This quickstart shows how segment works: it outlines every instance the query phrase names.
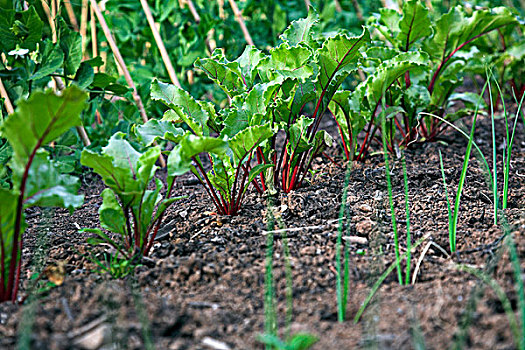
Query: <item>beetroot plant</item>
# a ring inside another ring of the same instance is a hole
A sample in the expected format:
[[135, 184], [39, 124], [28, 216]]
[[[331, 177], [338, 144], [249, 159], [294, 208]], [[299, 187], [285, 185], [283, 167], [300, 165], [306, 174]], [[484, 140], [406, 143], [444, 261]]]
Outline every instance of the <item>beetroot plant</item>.
[[[219, 214], [228, 215], [235, 215], [240, 210], [245, 193], [248, 187], [260, 173], [272, 166], [254, 162], [256, 148], [262, 145], [274, 134], [270, 123], [249, 126], [239, 130], [237, 119], [220, 113], [216, 113], [213, 105], [193, 99], [187, 92], [175, 86], [158, 82], [154, 82], [152, 86], [152, 98], [159, 100], [166, 104], [169, 108], [161, 121], [150, 121], [146, 125], [135, 128], [139, 138], [148, 144], [157, 139], [166, 139], [177, 144], [168, 157], [168, 176], [175, 177], [191, 171], [201, 183], [212, 200]], [[184, 123], [190, 131], [185, 132], [173, 126], [173, 123]], [[240, 112], [244, 110], [240, 109], [232, 111]]]
[[166, 194], [161, 193], [163, 185], [160, 179], [154, 178], [157, 168], [155, 164], [161, 153], [159, 146], [151, 147], [143, 152], [139, 152], [124, 138], [126, 134], [116, 133], [110, 139], [108, 145], [103, 148], [101, 154], [85, 149], [81, 154], [81, 164], [92, 168], [101, 177], [107, 187], [102, 193], [103, 202], [99, 210], [99, 217], [102, 228], [117, 235], [116, 239], [110, 236], [100, 229], [86, 229], [82, 231], [96, 234], [98, 238], [90, 238], [89, 242], [93, 244], [107, 244], [113, 247], [122, 258], [129, 260], [136, 256], [148, 256], [157, 233], [162, 223], [165, 210], [182, 197], [171, 197], [175, 180], [172, 176], [167, 178], [168, 186]]
[[83, 195], [77, 195], [80, 184], [77, 178], [61, 174], [56, 163], [50, 159], [49, 154], [43, 147], [56, 139], [71, 128], [81, 124], [80, 114], [85, 106], [87, 94], [72, 85], [59, 96], [50, 91], [33, 93], [27, 100], [19, 103], [16, 111], [3, 122], [0, 128], [1, 136], [7, 139], [12, 150], [12, 157], [9, 166], [13, 174], [10, 188], [0, 188], [0, 302], [10, 300], [16, 302], [20, 276], [23, 241], [23, 234], [26, 227], [24, 209], [35, 206], [52, 207], [63, 207], [71, 211], [83, 204]]
[[[389, 150], [394, 151], [395, 143], [406, 146], [417, 140], [434, 140], [446, 127], [439, 119], [427, 115], [421, 116], [420, 112], [427, 112], [442, 117], [451, 122], [473, 111], [477, 99], [474, 93], [455, 93], [455, 89], [462, 84], [462, 76], [470, 69], [467, 63], [481, 53], [475, 46], [477, 39], [497, 30], [517, 23], [516, 17], [508, 9], [501, 7], [488, 10], [476, 10], [469, 17], [463, 7], [454, 7], [433, 22], [428, 10], [421, 1], [412, 0], [404, 2], [401, 13], [385, 8], [369, 21], [378, 34], [377, 44], [367, 49], [363, 61], [363, 70], [368, 77], [357, 87], [355, 92], [338, 92], [333, 100], [331, 108], [339, 125], [346, 157], [362, 159], [374, 140], [379, 141], [375, 134], [381, 127], [377, 117], [381, 110], [379, 106], [383, 93], [386, 101], [386, 107], [390, 109], [385, 127]], [[355, 136], [364, 129], [366, 133], [363, 143], [356, 148]], [[449, 111], [460, 100], [466, 108], [455, 108], [454, 112]]]

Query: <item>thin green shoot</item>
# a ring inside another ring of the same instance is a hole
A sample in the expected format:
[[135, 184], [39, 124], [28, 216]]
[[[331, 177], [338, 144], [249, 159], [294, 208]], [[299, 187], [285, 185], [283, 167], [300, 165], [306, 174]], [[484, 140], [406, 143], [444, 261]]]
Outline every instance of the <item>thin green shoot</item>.
[[404, 183], [405, 199], [406, 224], [407, 238], [407, 255], [406, 262], [405, 281], [405, 285], [410, 285], [411, 261], [411, 244], [410, 221], [410, 206], [408, 192], [408, 180], [405, 155], [403, 154], [401, 161], [402, 163]]
[[[516, 111], [514, 123], [511, 134], [509, 140], [509, 135], [507, 119], [507, 114], [505, 111], [505, 117], [507, 133], [507, 141], [504, 148], [503, 152], [504, 156], [503, 158], [504, 174], [504, 184], [502, 206], [503, 210], [507, 209], [508, 203], [508, 189], [510, 177], [510, 163], [512, 155], [512, 149], [513, 147], [517, 124], [518, 124], [519, 114], [521, 114], [522, 107], [525, 96], [525, 94], [523, 94], [518, 104], [518, 102], [515, 95], [513, 95], [515, 101], [518, 106]], [[503, 99], [503, 106], [505, 106]], [[501, 96], [502, 94], [500, 89]]]
[[[515, 339], [519, 341], [520, 337], [520, 332], [517, 320], [513, 311], [510, 301], [507, 296], [505, 292], [495, 279], [481, 270], [476, 269], [466, 265], [460, 264], [455, 267], [461, 271], [467, 272], [479, 279], [484, 283], [491, 287], [494, 292], [501, 303], [505, 313], [508, 319], [510, 328], [513, 335]], [[519, 349], [523, 349], [520, 345]]]
[[[484, 92], [488, 85], [488, 82], [484, 84], [480, 97], [479, 102], [476, 106], [475, 112], [473, 118], [471, 130], [470, 134], [468, 138], [468, 142], [460, 177], [457, 191], [454, 205], [454, 209], [452, 213], [452, 218], [449, 222], [449, 237], [450, 249], [451, 253], [456, 253], [456, 243], [457, 227], [462, 190], [466, 179], [466, 174], [474, 141], [474, 136], [478, 114]], [[478, 151], [482, 154], [481, 152], [478, 147]]]
[[[516, 339], [520, 339], [518, 346], [521, 350], [525, 349], [525, 294], [524, 281], [522, 275], [521, 269], [521, 265], [519, 259], [519, 255], [517, 251], [516, 246], [511, 234], [508, 234], [506, 238], [505, 243], [509, 250], [509, 255], [512, 267], [513, 267], [514, 278], [516, 282], [515, 286], [518, 299], [518, 307], [521, 317], [521, 336]], [[504, 231], [510, 230], [509, 229], [505, 222], [504, 227]]]
[[492, 186], [493, 192], [494, 214], [494, 225], [497, 225], [498, 198], [497, 187], [498, 189], [497, 183], [498, 185], [497, 176], [497, 161], [496, 140], [495, 127], [494, 106], [492, 98], [491, 83], [491, 79], [487, 69], [486, 76], [487, 74], [487, 79], [489, 98], [490, 103], [491, 123], [492, 140], [493, 152], [492, 150], [493, 162], [492, 177], [493, 181]]
[[[268, 229], [266, 246], [265, 289], [264, 309], [265, 317], [265, 335], [277, 336], [276, 312], [275, 305], [275, 297], [273, 275], [273, 251], [274, 243], [273, 232], [275, 228], [275, 219], [273, 213], [273, 207], [272, 198], [269, 197], [267, 207], [267, 229]], [[267, 350], [271, 350], [273, 346], [269, 345], [265, 345]]]
[[385, 99], [383, 94], [382, 103], [382, 109], [383, 111], [381, 117], [381, 132], [383, 147], [383, 151], [385, 163], [385, 173], [387, 185], [388, 192], [389, 202], [391, 213], [391, 220], [394, 236], [394, 245], [396, 261], [396, 267], [399, 284], [403, 285], [403, 281], [400, 261], [399, 240], [397, 226], [394, 203], [393, 202], [393, 198], [391, 178], [388, 153], [387, 144], [386, 116], [384, 112], [386, 109]]
[[339, 216], [338, 230], [335, 255], [336, 261], [335, 263], [336, 267], [336, 291], [338, 311], [338, 322], [344, 322], [345, 316], [348, 293], [349, 275], [349, 250], [347, 244], [345, 244], [344, 257], [344, 273], [343, 282], [341, 279], [342, 274], [341, 257], [343, 234], [343, 230], [345, 214], [348, 208], [346, 202], [348, 194], [348, 188], [351, 172], [351, 163], [348, 163], [348, 166], [346, 170], [344, 185]]
[[453, 212], [451, 207], [451, 203], [449, 198], [447, 184], [444, 169], [443, 160], [441, 150], [438, 150], [439, 154], [440, 166], [444, 188], [447, 206], [448, 219], [449, 227], [449, 241], [451, 241], [453, 236], [452, 227], [453, 229]]
[[144, 349], [149, 350], [155, 350], [151, 337], [150, 324], [147, 311], [141, 294], [139, 288], [139, 283], [134, 279], [130, 279], [132, 280], [128, 280], [129, 285], [132, 294], [134, 307], [136, 311], [141, 327], [141, 333], [142, 333]]
[[[370, 292], [359, 309], [354, 318], [354, 323], [357, 323], [368, 306], [373, 298], [375, 294], [381, 286], [384, 281], [388, 276], [397, 266], [397, 262], [394, 262], [387, 268], [372, 287]], [[431, 236], [427, 234], [416, 242], [411, 249], [412, 252], [422, 243]], [[404, 259], [408, 256], [408, 251], [400, 257]]]

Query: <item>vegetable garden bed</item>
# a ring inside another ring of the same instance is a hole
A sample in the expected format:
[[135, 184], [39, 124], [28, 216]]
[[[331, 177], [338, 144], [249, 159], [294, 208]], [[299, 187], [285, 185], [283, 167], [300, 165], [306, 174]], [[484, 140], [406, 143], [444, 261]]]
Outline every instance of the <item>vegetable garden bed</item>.
[[[255, 340], [264, 328], [264, 272], [267, 235], [266, 205], [253, 195], [248, 197], [246, 205], [238, 217], [216, 216], [202, 189], [188, 175], [177, 182], [176, 194], [193, 193], [166, 214], [166, 226], [145, 265], [137, 269], [134, 277], [120, 282], [92, 272], [95, 266], [88, 258], [84, 235], [78, 233], [78, 226], [88, 227], [96, 224], [102, 186], [97, 178], [84, 179], [82, 190], [87, 202], [71, 216], [67, 212], [36, 210], [31, 214], [23, 277], [41, 265], [36, 259], [45, 256], [48, 267], [64, 261], [67, 276], [63, 285], [27, 302], [24, 307], [8, 304], [0, 305], [2, 348], [13, 348], [20, 337], [32, 342], [35, 348], [65, 348], [85, 346], [97, 341], [138, 349], [150, 344], [160, 349], [213, 349], [208, 338], [224, 342], [230, 349], [257, 349], [263, 346]], [[286, 228], [293, 275], [293, 314], [291, 333], [308, 332], [320, 337], [315, 349], [346, 349], [359, 347], [408, 348], [424, 343], [429, 348], [447, 348], [462, 340], [464, 348], [490, 349], [515, 347], [502, 305], [492, 290], [471, 275], [456, 268], [457, 262], [482, 269], [495, 260], [495, 278], [515, 304], [516, 298], [508, 254], [502, 252], [502, 230], [492, 224], [490, 194], [483, 178], [482, 169], [476, 161], [471, 164], [460, 212], [457, 255], [446, 256], [448, 240], [447, 214], [437, 149], [442, 150], [446, 167], [445, 173], [451, 188], [457, 185], [466, 145], [465, 138], [449, 132], [441, 144], [429, 144], [407, 152], [413, 240], [431, 235], [414, 253], [412, 261], [419, 261], [427, 242], [433, 242], [425, 253], [413, 286], [399, 286], [393, 273], [388, 277], [359, 322], [338, 324], [334, 267], [338, 217], [345, 174], [344, 167], [325, 162], [317, 164], [319, 173], [312, 185], [279, 197], [273, 209]], [[374, 156], [367, 162], [354, 164], [347, 200], [350, 220], [350, 286], [347, 313], [353, 317], [383, 271], [394, 262], [393, 245], [382, 156]], [[524, 255], [525, 215], [525, 179], [519, 170], [525, 168], [525, 138], [519, 137], [513, 163], [514, 175], [510, 184], [511, 198], [508, 220], [513, 229], [520, 256]], [[284, 336], [286, 313], [284, 254], [282, 243], [283, 231], [274, 232], [275, 244], [274, 274], [276, 283], [279, 324]], [[397, 162], [393, 175], [395, 206], [402, 209], [404, 201], [401, 168]], [[478, 136], [482, 150], [490, 149], [489, 133], [482, 131]], [[400, 236], [404, 235], [405, 224], [400, 222]], [[481, 125], [489, 126], [486, 118]], [[24, 286], [31, 285], [26, 277]]]

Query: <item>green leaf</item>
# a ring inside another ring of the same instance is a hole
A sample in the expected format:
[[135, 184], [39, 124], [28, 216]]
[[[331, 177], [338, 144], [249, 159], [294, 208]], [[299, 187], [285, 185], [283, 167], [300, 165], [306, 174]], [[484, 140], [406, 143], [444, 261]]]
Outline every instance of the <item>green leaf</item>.
[[[30, 167], [25, 189], [24, 198], [24, 206], [61, 207], [69, 209], [71, 212], [83, 204], [83, 195], [77, 195], [80, 185], [78, 178], [68, 175], [61, 174], [56, 163], [51, 161], [47, 152], [41, 151], [36, 154]], [[13, 182], [20, 183], [24, 168], [13, 167]]]
[[100, 237], [98, 238], [91, 237], [87, 239], [87, 243], [94, 245], [105, 244], [110, 244], [110, 245], [118, 247], [119, 246], [117, 242], [108, 236], [106, 233], [99, 229], [94, 229], [84, 228], [78, 231], [81, 233], [88, 233], [95, 234]]
[[297, 155], [310, 149], [314, 145], [308, 140], [307, 133], [308, 127], [313, 123], [313, 119], [308, 117], [302, 116], [289, 128], [289, 143], [287, 144], [288, 154], [292, 154]]
[[306, 350], [308, 349], [316, 343], [318, 342], [319, 338], [313, 335], [306, 333], [300, 333], [293, 335], [289, 342], [288, 349], [291, 350]]
[[134, 200], [133, 197], [143, 192], [147, 187], [156, 170], [155, 163], [160, 154], [160, 147], [152, 147], [148, 149], [143, 153], [136, 151], [123, 137], [126, 135], [122, 133], [116, 133], [111, 138], [107, 146], [103, 148], [101, 155], [90, 150], [84, 149], [81, 155], [81, 164], [93, 168], [94, 171], [101, 176], [106, 185], [112, 189], [119, 197], [126, 196], [126, 202], [122, 205], [128, 205]]
[[69, 76], [75, 76], [82, 60], [82, 39], [80, 34], [70, 29], [65, 21], [60, 17], [57, 22], [58, 30], [59, 44], [64, 54], [64, 64], [65, 74]]
[[[17, 245], [20, 242], [13, 242], [17, 202], [18, 196], [15, 192], [4, 188], [0, 188], [0, 230], [2, 237], [4, 248], [4, 261], [3, 261], [5, 269], [3, 274], [0, 268], [0, 281], [4, 281], [4, 288], [7, 288], [8, 276], [8, 267], [10, 266], [11, 258], [11, 253], [13, 248], [13, 244]], [[25, 221], [22, 217], [22, 224], [25, 226]]]
[[266, 170], [274, 167], [274, 165], [272, 164], [259, 164], [255, 166], [250, 170], [247, 182], [247, 184], [244, 190], [245, 192], [248, 187], [248, 186], [255, 178], [257, 176], [264, 171], [266, 171]]
[[240, 76], [243, 82], [249, 89], [253, 86], [257, 73], [256, 67], [258, 66], [260, 62], [265, 56], [262, 52], [253, 46], [247, 46], [241, 55], [234, 61], [227, 65], [230, 67]]
[[430, 20], [428, 16], [428, 9], [418, 0], [410, 0], [404, 2], [403, 9], [402, 8], [403, 15], [399, 24], [400, 31], [396, 39], [398, 42], [400, 48], [404, 51], [408, 51], [413, 43], [422, 38], [429, 37], [432, 33], [432, 28]]
[[329, 107], [334, 116], [339, 127], [341, 128], [342, 136], [347, 147], [352, 151], [352, 144], [356, 142], [357, 135], [363, 130], [370, 113], [365, 110], [361, 111], [361, 102], [364, 96], [364, 89], [358, 88], [355, 92], [347, 91], [338, 91], [333, 97]]
[[282, 44], [270, 50], [270, 55], [261, 60], [257, 68], [260, 76], [263, 82], [267, 83], [271, 82], [280, 83], [289, 78], [294, 80], [298, 80], [302, 82], [311, 77], [314, 72], [312, 66], [313, 54], [310, 49], [303, 46], [296, 46], [292, 47], [285, 43]]
[[351, 72], [356, 69], [357, 62], [361, 56], [359, 49], [366, 43], [370, 41], [370, 32], [365, 28], [359, 37], [349, 37], [343, 34], [339, 34], [326, 40], [318, 51], [318, 57], [319, 71], [315, 83], [322, 103], [318, 108], [315, 115], [322, 115], [328, 106], [330, 100], [342, 83]]
[[172, 122], [164, 121], [160, 121], [155, 119], [151, 119], [146, 124], [133, 125], [133, 131], [136, 136], [138, 140], [148, 147], [150, 146], [155, 142], [163, 139], [171, 142], [178, 143], [181, 139], [186, 133], [182, 128], [178, 128], [174, 126]]
[[268, 139], [273, 136], [274, 132], [269, 122], [268, 124], [257, 126], [252, 126], [238, 133], [232, 138], [228, 142], [234, 156], [234, 166], [237, 166], [241, 162], [245, 161], [256, 147]]
[[518, 23], [516, 18], [509, 9], [502, 7], [498, 7], [487, 10], [478, 10], [473, 13], [471, 17], [465, 17], [462, 7], [454, 7], [447, 13], [442, 15], [437, 21], [434, 30], [435, 34], [428, 44], [426, 50], [432, 57], [447, 57], [464, 45], [473, 41], [478, 37], [498, 28], [509, 25]]
[[126, 224], [126, 220], [121, 206], [117, 199], [116, 194], [109, 188], [105, 188], [101, 194], [103, 202], [99, 209], [99, 217], [101, 225], [103, 228], [115, 233], [125, 236], [127, 233]]
[[141, 198], [134, 203], [132, 209], [136, 217], [138, 218], [140, 246], [142, 247], [144, 243], [147, 238], [146, 235], [150, 226], [153, 222], [154, 212], [156, 207], [162, 199], [160, 192], [163, 186], [161, 179], [155, 179], [155, 185], [153, 190], [146, 190]]
[[229, 65], [223, 53], [220, 49], [216, 49], [213, 54], [212, 57], [208, 58], [197, 59], [194, 64], [195, 67], [204, 71], [208, 76], [212, 80], [231, 98], [245, 91], [247, 87], [240, 76], [235, 71], [238, 66], [237, 64]]
[[80, 114], [84, 107], [88, 95], [75, 86], [71, 86], [64, 90], [60, 96], [57, 95], [51, 91], [44, 92], [34, 92], [26, 101], [20, 101], [15, 112], [8, 117], [0, 127], [0, 132], [3, 137], [7, 138], [12, 147], [14, 160], [22, 164], [26, 164], [34, 150], [39, 147], [47, 144], [57, 138], [73, 126], [81, 125]]
[[324, 130], [320, 130], [314, 135], [313, 148], [312, 157], [322, 153], [327, 147], [331, 147], [333, 144], [333, 139], [331, 135], [329, 134]]
[[210, 119], [209, 110], [204, 104], [190, 96], [188, 92], [171, 84], [167, 84], [154, 80], [151, 86], [151, 98], [154, 100], [160, 100], [170, 108], [185, 122], [195, 135], [200, 136], [205, 136], [209, 135], [209, 130], [207, 124], [208, 120]]
[[315, 31], [317, 26], [319, 22], [319, 17], [317, 13], [313, 7], [310, 7], [307, 17], [292, 22], [289, 26], [283, 33], [280, 37], [281, 40], [286, 43], [290, 46], [297, 46], [302, 43], [303, 43], [309, 46], [314, 46], [315, 43], [314, 38]]
[[0, 46], [4, 52], [16, 49], [17, 45], [21, 48], [30, 50], [31, 51], [35, 50], [37, 43], [41, 41], [42, 37], [42, 31], [44, 24], [40, 19], [34, 7], [32, 5], [28, 10], [20, 12], [16, 12], [13, 10], [7, 10], [0, 8]]
[[82, 62], [80, 65], [79, 69], [77, 71], [75, 76], [74, 81], [80, 88], [84, 89], [91, 85], [94, 79], [94, 71], [91, 65], [86, 62]]
[[109, 85], [116, 82], [116, 78], [109, 75], [105, 73], [96, 73], [93, 80], [92, 85], [93, 87], [103, 89], [107, 88]]
[[381, 102], [380, 101], [383, 95], [395, 81], [408, 71], [415, 69], [427, 69], [428, 56], [426, 54], [419, 52], [408, 52], [406, 53], [402, 53], [389, 60], [382, 63], [370, 77], [366, 80], [367, 92], [367, 96], [371, 109]]
[[54, 44], [48, 39], [42, 43], [39, 49], [40, 62], [37, 67], [31, 78], [33, 80], [39, 79], [47, 76], [55, 72], [62, 66], [64, 59], [64, 54], [58, 44]]
[[189, 135], [183, 138], [180, 142], [171, 152], [168, 158], [168, 176], [180, 176], [192, 169], [192, 158], [201, 153], [206, 152], [218, 155], [219, 156], [224, 156], [228, 150], [228, 143], [224, 140], [211, 137], [201, 136]]

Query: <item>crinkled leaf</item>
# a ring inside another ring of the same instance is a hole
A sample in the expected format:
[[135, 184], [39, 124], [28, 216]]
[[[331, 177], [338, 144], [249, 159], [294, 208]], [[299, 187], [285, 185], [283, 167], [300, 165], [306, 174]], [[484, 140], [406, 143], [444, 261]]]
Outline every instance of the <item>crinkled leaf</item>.
[[195, 135], [200, 136], [205, 136], [209, 135], [209, 131], [207, 123], [210, 118], [209, 109], [189, 95], [189, 93], [182, 89], [173, 85], [160, 82], [156, 80], [151, 84], [151, 98], [154, 100], [160, 100], [169, 107], [188, 125]]
[[418, 68], [425, 68], [428, 61], [428, 58], [426, 54], [418, 52], [409, 52], [405, 53], [402, 53], [391, 59], [382, 63], [370, 77], [366, 80], [367, 92], [367, 96], [369, 103], [372, 108], [379, 103], [383, 95], [394, 82], [406, 72]]
[[62, 50], [58, 44], [54, 44], [48, 39], [41, 44], [39, 49], [40, 61], [31, 77], [34, 80], [42, 78], [47, 76], [53, 73], [62, 66], [64, 59], [64, 54]]
[[127, 202], [124, 205], [130, 204], [134, 196], [141, 193], [147, 186], [154, 175], [156, 168], [155, 163], [160, 154], [160, 147], [152, 147], [143, 153], [136, 151], [127, 141], [122, 138], [125, 135], [121, 133], [116, 133], [111, 138], [107, 146], [103, 148], [101, 155], [85, 148], [81, 155], [81, 164], [92, 168], [95, 172], [101, 176], [105, 184], [113, 190], [120, 197], [126, 195]]
[[264, 58], [259, 64], [258, 69], [259, 75], [263, 82], [282, 82], [288, 78], [303, 82], [310, 78], [314, 71], [311, 65], [312, 63], [313, 54], [310, 49], [303, 46], [290, 47], [287, 43], [282, 43], [280, 46], [270, 49], [270, 55]]
[[232, 63], [228, 64], [228, 62], [224, 56], [224, 54], [220, 49], [216, 49], [212, 57], [199, 59], [196, 60], [194, 66], [204, 71], [208, 76], [212, 80], [223, 89], [226, 94], [231, 98], [245, 91], [247, 87], [240, 76], [235, 72], [239, 70], [238, 63]]
[[313, 152], [312, 156], [314, 156], [322, 153], [327, 147], [331, 147], [333, 144], [333, 139], [331, 135], [329, 134], [324, 130], [320, 130], [315, 134], [313, 142]]
[[319, 17], [317, 13], [313, 7], [309, 8], [308, 17], [293, 21], [283, 33], [280, 37], [281, 40], [291, 46], [296, 46], [303, 43], [309, 46], [314, 46], [314, 36], [316, 27], [319, 21]]
[[45, 145], [54, 140], [70, 128], [81, 124], [80, 114], [84, 107], [88, 95], [75, 86], [71, 86], [64, 90], [60, 96], [51, 91], [43, 92], [34, 92], [26, 101], [20, 101], [15, 112], [8, 117], [0, 127], [0, 131], [3, 137], [7, 138], [13, 150], [15, 160], [21, 164], [25, 164], [33, 151], [38, 146]]
[[257, 72], [256, 68], [260, 62], [265, 56], [262, 52], [256, 48], [252, 46], [247, 46], [241, 55], [234, 61], [227, 65], [234, 70], [241, 78], [244, 85], [249, 89], [253, 86]]
[[[357, 135], [363, 130], [367, 120], [365, 111], [361, 112], [360, 108], [363, 95], [358, 91], [364, 91], [361, 89], [353, 93], [350, 91], [338, 91], [333, 97], [329, 107], [334, 116], [337, 123], [340, 128], [340, 133], [347, 148], [352, 152], [353, 143], [357, 142]], [[349, 156], [354, 157], [351, 153]]]
[[333, 95], [351, 72], [356, 69], [356, 65], [358, 60], [361, 56], [359, 49], [366, 43], [370, 41], [370, 32], [365, 28], [360, 36], [356, 37], [349, 37], [344, 34], [339, 34], [326, 40], [318, 51], [319, 72], [315, 82], [322, 104], [318, 106], [317, 115], [322, 115], [327, 107]]
[[192, 158], [201, 153], [206, 152], [219, 155], [221, 156], [226, 154], [228, 150], [228, 143], [224, 140], [211, 137], [201, 136], [189, 135], [183, 138], [180, 142], [170, 153], [168, 160], [168, 176], [180, 176], [192, 169]]
[[228, 142], [234, 156], [234, 166], [237, 166], [241, 162], [247, 159], [254, 149], [263, 142], [271, 137], [274, 133], [269, 122], [268, 124], [257, 126], [252, 126], [238, 133], [232, 138]]
[[287, 146], [288, 154], [293, 154], [297, 155], [310, 149], [313, 145], [308, 139], [307, 135], [308, 127], [313, 123], [313, 119], [308, 117], [302, 116], [289, 128], [288, 142]]
[[400, 48], [404, 51], [408, 51], [413, 43], [422, 38], [428, 37], [432, 34], [431, 23], [428, 14], [428, 9], [418, 0], [408, 0], [410, 1], [405, 1], [402, 9], [403, 15], [399, 24], [400, 31], [396, 38]]
[[134, 126], [134, 132], [140, 142], [141, 141], [145, 146], [149, 147], [155, 142], [162, 139], [170, 141], [176, 143], [178, 143], [182, 137], [186, 134], [186, 131], [181, 128], [175, 127], [172, 122], [164, 121], [160, 121], [156, 119], [150, 119], [147, 123]]
[[224, 112], [225, 121], [224, 119], [224, 127], [220, 134], [221, 138], [225, 136], [229, 138], [234, 136], [241, 131], [245, 129], [249, 126], [249, 120], [251, 116], [245, 109], [239, 108], [232, 108]]
[[316, 99], [317, 95], [315, 84], [311, 82], [307, 82], [305, 83], [299, 83], [295, 85], [293, 90], [289, 92], [293, 95], [291, 96], [282, 96], [274, 101], [274, 116], [276, 122], [283, 122], [287, 125], [296, 119], [302, 109], [308, 102], [312, 102]]

